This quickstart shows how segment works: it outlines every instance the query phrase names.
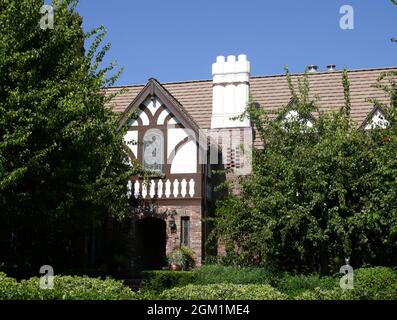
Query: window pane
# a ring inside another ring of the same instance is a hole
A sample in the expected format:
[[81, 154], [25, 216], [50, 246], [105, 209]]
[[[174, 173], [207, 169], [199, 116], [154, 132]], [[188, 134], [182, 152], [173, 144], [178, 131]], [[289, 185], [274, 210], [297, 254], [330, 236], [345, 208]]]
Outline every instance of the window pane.
[[163, 138], [161, 132], [153, 131], [149, 130], [145, 135], [143, 141], [143, 165], [146, 170], [162, 172], [163, 156]]
[[190, 224], [189, 217], [181, 217], [181, 245], [184, 246], [189, 246], [190, 230]]

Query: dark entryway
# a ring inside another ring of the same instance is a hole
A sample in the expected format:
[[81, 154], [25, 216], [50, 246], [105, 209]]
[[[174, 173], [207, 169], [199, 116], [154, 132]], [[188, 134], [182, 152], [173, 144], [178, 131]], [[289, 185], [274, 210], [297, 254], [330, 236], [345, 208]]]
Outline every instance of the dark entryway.
[[153, 270], [160, 269], [165, 265], [166, 249], [166, 223], [164, 220], [156, 218], [146, 218], [136, 221], [136, 231], [137, 251], [140, 261], [143, 270]]

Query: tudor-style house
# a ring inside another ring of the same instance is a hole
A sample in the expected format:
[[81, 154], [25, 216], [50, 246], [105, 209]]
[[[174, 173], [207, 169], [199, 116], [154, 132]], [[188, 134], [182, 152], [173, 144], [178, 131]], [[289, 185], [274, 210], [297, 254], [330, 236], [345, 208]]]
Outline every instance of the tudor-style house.
[[[205, 244], [208, 233], [206, 219], [210, 214], [214, 203], [213, 188], [217, 181], [211, 171], [219, 166], [233, 170], [224, 178], [231, 179], [237, 175], [250, 174], [249, 151], [253, 145], [258, 147], [262, 144], [247, 118], [235, 118], [244, 112], [249, 99], [259, 107], [274, 111], [290, 102], [290, 93], [285, 75], [261, 76], [250, 77], [250, 64], [245, 55], [223, 57], [219, 55], [212, 67], [212, 80], [204, 80], [162, 83], [151, 77], [146, 84], [107, 88], [107, 93], [125, 90], [110, 101], [109, 107], [121, 115], [120, 125], [127, 125], [128, 129], [124, 139], [131, 161], [136, 161], [153, 174], [147, 179], [137, 176], [132, 177], [128, 183], [130, 196], [138, 201], [136, 217], [123, 230], [125, 246], [129, 252], [132, 268], [145, 269], [162, 268], [165, 257], [171, 250], [182, 245], [190, 247], [195, 253], [197, 264], [202, 262], [206, 254]], [[373, 87], [379, 75], [383, 72], [397, 69], [387, 68], [349, 71], [352, 104], [351, 115], [354, 121], [365, 129], [386, 125], [382, 110], [371, 105], [367, 98], [376, 98], [387, 104], [387, 98], [383, 92]], [[321, 72], [314, 65], [309, 70], [311, 97], [319, 97], [319, 107], [325, 110], [337, 110], [343, 103], [342, 73], [331, 66]], [[286, 117], [294, 117], [293, 109]]]

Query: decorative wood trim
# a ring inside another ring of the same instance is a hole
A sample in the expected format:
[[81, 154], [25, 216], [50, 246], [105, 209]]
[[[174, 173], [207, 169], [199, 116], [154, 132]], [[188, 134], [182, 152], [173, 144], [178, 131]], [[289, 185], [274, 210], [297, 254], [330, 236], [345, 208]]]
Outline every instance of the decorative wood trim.
[[127, 145], [125, 145], [123, 146], [131, 161], [136, 161], [137, 159], [133, 152], [131, 150]]
[[178, 101], [155, 79], [151, 78], [142, 90], [130, 104], [123, 113], [120, 119], [119, 125], [119, 129], [124, 126], [129, 117], [132, 112], [140, 107], [142, 103], [146, 100], [148, 96], [157, 96], [164, 105], [170, 112], [183, 126], [185, 128], [191, 129], [195, 133], [195, 137], [191, 136], [194, 140], [198, 141], [200, 147], [206, 150], [206, 139], [202, 139], [202, 135], [199, 135], [200, 129], [198, 125]]
[[189, 142], [192, 141], [191, 137], [186, 137], [178, 143], [171, 152], [169, 158], [168, 156], [167, 163], [171, 165], [172, 165], [172, 162], [176, 155], [179, 149]]
[[166, 106], [163, 103], [158, 109], [153, 116], [155, 125], [158, 125], [157, 122], [160, 115], [164, 110], [167, 110]]
[[367, 116], [362, 123], [359, 128], [361, 129], [365, 129], [365, 126], [371, 121], [373, 117], [376, 113], [378, 110], [386, 119], [386, 113], [384, 109], [382, 107], [378, 106], [374, 106], [370, 113]]

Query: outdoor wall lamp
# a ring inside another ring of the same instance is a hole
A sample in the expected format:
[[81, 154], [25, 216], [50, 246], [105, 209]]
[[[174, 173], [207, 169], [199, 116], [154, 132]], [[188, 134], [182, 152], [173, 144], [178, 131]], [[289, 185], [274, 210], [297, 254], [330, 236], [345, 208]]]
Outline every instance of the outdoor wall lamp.
[[176, 233], [177, 231], [177, 227], [176, 223], [175, 218], [174, 216], [171, 216], [169, 223], [169, 225], [171, 233]]

